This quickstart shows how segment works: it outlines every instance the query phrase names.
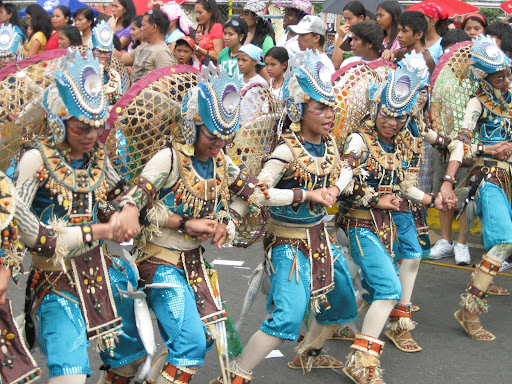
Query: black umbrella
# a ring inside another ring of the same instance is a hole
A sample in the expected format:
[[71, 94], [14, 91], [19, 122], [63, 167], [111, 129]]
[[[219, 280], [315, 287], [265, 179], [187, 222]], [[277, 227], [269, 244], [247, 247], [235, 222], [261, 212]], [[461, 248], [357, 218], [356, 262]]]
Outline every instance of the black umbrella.
[[[323, 13], [332, 13], [336, 14], [343, 15], [343, 9], [347, 4], [354, 0], [325, 0], [323, 6]], [[364, 6], [366, 10], [371, 12], [371, 13], [375, 14], [378, 6], [383, 0], [359, 0]], [[405, 11], [402, 5], [402, 11]]]

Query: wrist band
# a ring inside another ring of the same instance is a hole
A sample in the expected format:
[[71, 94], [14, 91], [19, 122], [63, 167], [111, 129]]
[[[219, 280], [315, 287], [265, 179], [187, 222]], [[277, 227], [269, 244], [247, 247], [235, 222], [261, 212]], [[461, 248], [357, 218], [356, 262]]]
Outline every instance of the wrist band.
[[479, 143], [477, 146], [477, 153], [480, 154], [484, 154], [485, 152], [485, 148], [484, 144]]
[[370, 205], [373, 206], [377, 205], [379, 202], [379, 198], [378, 194], [374, 194], [371, 199], [370, 201]]
[[433, 194], [434, 193], [430, 193], [427, 195], [431, 196], [431, 202], [425, 206], [428, 208], [434, 208], [435, 206], [435, 198]]
[[293, 188], [293, 205], [297, 205], [301, 203], [305, 200], [305, 191], [299, 188]]
[[179, 222], [180, 225], [176, 228], [176, 230], [182, 232], [186, 232], [185, 225], [186, 222], [190, 220], [190, 218], [186, 217], [182, 217]]
[[455, 187], [456, 183], [456, 180], [451, 176], [446, 174], [443, 178], [443, 182], [446, 181], [447, 181], [454, 185]]
[[90, 247], [92, 246], [93, 242], [92, 228], [89, 226], [82, 226], [81, 228], [82, 232], [82, 236], [84, 244], [88, 245]]

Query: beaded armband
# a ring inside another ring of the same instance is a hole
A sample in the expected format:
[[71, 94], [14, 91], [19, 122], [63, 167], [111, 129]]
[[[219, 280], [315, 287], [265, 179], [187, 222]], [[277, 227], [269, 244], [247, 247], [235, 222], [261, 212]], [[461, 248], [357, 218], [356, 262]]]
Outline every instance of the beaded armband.
[[470, 130], [466, 128], [464, 128], [460, 130], [455, 138], [455, 140], [456, 140], [460, 141], [467, 145], [471, 145], [471, 140], [472, 134]]
[[472, 134], [470, 130], [465, 128], [463, 128], [457, 135], [454, 140], [456, 140], [461, 141], [464, 145], [464, 156], [467, 157], [471, 157], [471, 140]]
[[92, 246], [93, 239], [92, 230], [91, 226], [81, 226], [82, 236], [84, 244], [89, 245], [87, 246]]
[[121, 195], [124, 191], [126, 186], [126, 182], [125, 179], [121, 179], [107, 194], [107, 201], [111, 201], [115, 199]]
[[447, 148], [451, 141], [450, 139], [438, 133], [437, 134], [435, 142], [431, 145], [438, 150], [447, 150]]
[[372, 207], [376, 206], [379, 202], [379, 197], [378, 193], [374, 193], [371, 199], [370, 200], [370, 204]]
[[38, 238], [37, 239], [36, 244], [31, 250], [32, 252], [36, 252], [41, 255], [48, 258], [53, 257], [54, 253], [55, 253], [57, 240], [56, 233], [54, 228], [46, 226], [40, 223], [39, 230]]
[[248, 175], [241, 171], [238, 175], [234, 181], [228, 188], [236, 195], [240, 197], [245, 201], [249, 200], [250, 197], [254, 191], [259, 180], [255, 177]]
[[293, 200], [292, 204], [295, 206], [304, 202], [305, 198], [306, 198], [305, 193], [305, 191], [299, 188], [293, 188]]
[[[155, 196], [157, 191], [153, 184], [143, 177], [139, 177], [135, 182], [128, 190], [127, 192], [128, 192], [133, 188], [140, 188], [140, 191], [144, 194], [145, 194], [148, 200], [146, 205], [145, 206], [148, 210], [152, 208], [153, 204], [153, 200]], [[143, 203], [142, 196], [139, 201], [140, 205], [141, 204]]]
[[342, 165], [346, 165], [352, 168], [352, 169], [357, 168], [360, 164], [360, 158], [353, 152], [345, 152], [340, 158]]

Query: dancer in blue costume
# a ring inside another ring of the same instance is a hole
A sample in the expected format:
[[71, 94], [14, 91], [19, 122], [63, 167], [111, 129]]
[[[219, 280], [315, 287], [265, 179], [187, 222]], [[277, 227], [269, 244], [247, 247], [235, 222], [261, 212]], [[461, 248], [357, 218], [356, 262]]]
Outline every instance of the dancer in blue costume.
[[[338, 185], [341, 165], [335, 142], [330, 134], [334, 118], [334, 96], [328, 68], [321, 63], [319, 56], [309, 51], [298, 54], [291, 64], [293, 69], [283, 88], [287, 115], [291, 122], [281, 136], [278, 144], [258, 176], [259, 182], [269, 188], [266, 192], [267, 198], [262, 204], [271, 206], [270, 219], [265, 240], [266, 259], [271, 271], [271, 286], [266, 309], [271, 317], [263, 322], [259, 329], [251, 338], [240, 356], [231, 366], [231, 384], [250, 383], [252, 376], [252, 370], [263, 361], [266, 355], [286, 340], [296, 340], [304, 317], [311, 305], [315, 314], [309, 333], [297, 348], [298, 356], [288, 365], [292, 368], [306, 369], [317, 368], [340, 368], [343, 364], [334, 357], [320, 353], [325, 340], [332, 334], [338, 323], [352, 321], [358, 316], [355, 297], [349, 273], [340, 250], [334, 246], [322, 220], [326, 213], [324, 207], [330, 207], [344, 186]], [[211, 383], [223, 383], [220, 377]]]
[[0, 69], [9, 64], [18, 60], [22, 59], [23, 51], [23, 45], [18, 36], [19, 36], [15, 29], [10, 25], [0, 25]]
[[510, 84], [512, 80], [510, 60], [498, 47], [491, 37], [481, 35], [473, 41], [471, 64], [471, 75], [479, 84], [479, 88], [467, 106], [461, 130], [450, 145], [450, 160], [442, 185], [441, 192], [446, 199], [456, 199], [453, 190], [455, 173], [464, 159], [474, 161], [474, 166], [470, 172], [470, 205], [476, 205], [476, 213], [482, 222], [484, 246], [487, 252], [477, 265], [466, 291], [462, 296], [461, 309], [456, 312], [454, 316], [471, 338], [481, 341], [490, 341], [495, 339], [494, 335], [483, 328], [479, 318], [480, 313], [487, 312], [487, 302], [488, 290], [503, 261], [512, 254], [512, 212], [511, 207], [512, 191], [510, 161], [512, 153], [512, 142], [511, 121], [512, 117]]
[[[396, 240], [394, 250], [395, 255], [394, 262], [399, 265], [399, 275], [401, 286], [401, 296], [390, 315], [385, 334], [395, 345], [399, 349], [405, 352], [417, 352], [422, 350], [412, 338], [410, 332], [415, 328], [416, 324], [411, 318], [411, 298], [423, 251], [418, 239], [416, 224], [420, 223], [427, 229], [422, 212], [423, 208], [418, 201], [402, 198], [398, 210], [392, 212], [392, 217], [396, 230]], [[406, 126], [401, 132], [397, 139], [404, 156], [404, 179], [400, 184], [400, 188], [412, 186], [419, 188], [418, 179], [423, 152], [423, 142], [422, 133], [426, 131], [423, 120], [423, 110], [428, 101], [429, 71], [423, 56], [414, 52], [407, 54], [398, 65], [408, 72], [409, 77], [417, 90], [417, 104], [413, 115]], [[428, 207], [434, 207], [433, 201]]]
[[[19, 162], [16, 188], [19, 198], [15, 213], [23, 243], [32, 252], [32, 265], [28, 279], [26, 308], [28, 325], [36, 318], [38, 326], [27, 327], [28, 344], [33, 344], [36, 328], [40, 350], [46, 355], [50, 379], [49, 383], [85, 383], [86, 377], [91, 374], [87, 352], [88, 340], [95, 340], [98, 347], [110, 358], [123, 353], [122, 364], [130, 363], [145, 355], [143, 348], [136, 348], [137, 343], [121, 334], [121, 315], [133, 319], [133, 306], [126, 305], [126, 313], [118, 311], [119, 289], [125, 290], [128, 282], [137, 283], [132, 271], [126, 263], [109, 255], [102, 240], [118, 240], [114, 235], [114, 230], [118, 224], [117, 215], [113, 215], [108, 223], [99, 223], [97, 219], [99, 204], [116, 198], [122, 191], [121, 180], [110, 165], [105, 148], [97, 139], [103, 134], [108, 116], [106, 99], [102, 89], [102, 72], [98, 61], [89, 53], [70, 52], [62, 60], [62, 71], [55, 74], [55, 85], [51, 86], [44, 95], [43, 103], [50, 132], [49, 136], [35, 140], [34, 148], [26, 152]], [[136, 333], [133, 324], [123, 324], [126, 332]], [[119, 349], [114, 349], [117, 341], [125, 344]]]
[[108, 22], [102, 20], [93, 28], [91, 40], [93, 45], [93, 55], [98, 58], [104, 70], [104, 90], [109, 105], [114, 105], [121, 96], [126, 92], [130, 85], [129, 76], [124, 66], [116, 59], [112, 59], [112, 54], [114, 49], [113, 42], [113, 32]]
[[[148, 284], [176, 284], [173, 288], [149, 288], [148, 303], [158, 320], [161, 335], [168, 350], [163, 369], [156, 381], [160, 383], [189, 383], [203, 362], [212, 336], [207, 329], [214, 329], [215, 324], [226, 321], [226, 314], [218, 300], [204, 260], [201, 243], [211, 236], [219, 248], [232, 240], [238, 220], [250, 209], [254, 212], [257, 208], [243, 200], [255, 202], [263, 199], [263, 193], [256, 187], [257, 179], [241, 172], [222, 150], [234, 137], [239, 128], [240, 108], [240, 88], [241, 80], [237, 77], [232, 77], [214, 67], [204, 68], [198, 78], [198, 85], [187, 94], [182, 106], [183, 119], [181, 129], [165, 149], [160, 150], [146, 165], [143, 171], [123, 198], [124, 207], [121, 218], [128, 235], [135, 236], [140, 230], [138, 216], [152, 224], [144, 226], [138, 246], [140, 253], [137, 261], [141, 277]], [[232, 196], [238, 197], [229, 205]]]
[[[384, 384], [379, 358], [384, 344], [379, 338], [388, 317], [402, 295], [401, 283], [391, 259], [393, 247], [394, 229], [391, 214], [398, 210], [402, 196], [427, 205], [433, 203], [433, 197], [422, 192], [410, 183], [404, 183], [408, 161], [400, 147], [397, 136], [407, 123], [417, 100], [418, 91], [423, 86], [416, 73], [410, 73], [407, 64], [391, 72], [386, 83], [379, 86], [371, 85], [369, 97], [372, 102], [369, 118], [360, 130], [351, 134], [346, 141], [342, 159], [349, 168], [353, 169], [354, 181], [344, 192], [352, 195], [352, 201], [342, 201], [339, 208], [338, 225], [345, 229], [349, 238], [351, 255], [354, 261], [361, 267], [363, 288], [367, 291], [362, 297], [371, 304], [364, 319], [361, 331], [351, 346], [354, 350], [349, 356], [344, 372], [356, 383]], [[414, 227], [412, 225], [414, 239], [416, 239]], [[442, 207], [440, 199], [437, 206]]]

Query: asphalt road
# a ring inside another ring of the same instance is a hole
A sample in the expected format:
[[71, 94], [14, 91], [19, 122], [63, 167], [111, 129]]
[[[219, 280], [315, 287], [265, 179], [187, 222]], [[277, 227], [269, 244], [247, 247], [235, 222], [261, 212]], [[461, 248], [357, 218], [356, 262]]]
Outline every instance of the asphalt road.
[[[512, 353], [512, 338], [508, 331], [512, 329], [512, 296], [493, 296], [490, 300], [490, 312], [482, 317], [485, 327], [496, 335], [496, 340], [489, 342], [478, 342], [468, 338], [453, 316], [458, 307], [459, 297], [467, 283], [470, 275], [470, 271], [426, 264], [422, 264], [413, 296], [414, 303], [422, 308], [412, 317], [419, 324], [413, 334], [423, 351], [411, 354], [399, 351], [390, 342], [386, 343], [381, 360], [387, 384], [423, 383], [428, 384], [464, 383], [471, 384], [493, 384], [512, 383], [511, 357]], [[227, 304], [227, 308], [234, 321], [238, 320], [247, 285], [247, 277], [262, 259], [262, 244], [258, 243], [248, 249], [229, 248], [220, 250], [208, 246], [206, 256], [210, 262], [217, 259], [244, 261], [242, 267], [218, 266], [222, 295]], [[318, 383], [352, 383], [343, 373], [328, 369], [316, 370], [303, 377], [302, 370], [292, 370], [285, 365], [294, 356], [295, 342], [284, 342], [279, 349], [285, 357], [267, 359], [255, 369], [253, 383], [293, 384]], [[265, 299], [261, 294], [252, 309], [250, 316], [240, 329], [241, 340], [245, 344], [265, 317]], [[195, 377], [193, 383], [206, 384], [219, 373], [216, 351], [212, 350], [208, 355], [204, 366]], [[330, 340], [325, 344], [328, 353], [344, 361], [349, 351], [350, 342]], [[12, 286], [7, 295], [12, 300], [15, 313], [19, 314], [23, 305], [24, 288]], [[91, 346], [90, 355], [93, 374], [87, 383], [96, 383], [99, 375], [98, 370], [101, 363], [96, 353]], [[498, 276], [497, 283], [512, 291], [512, 278]], [[44, 357], [37, 350], [33, 353], [43, 370], [47, 371]], [[471, 248], [474, 263], [482, 255], [482, 249]], [[157, 337], [160, 348], [163, 349], [161, 340]], [[450, 259], [441, 261], [454, 264]], [[43, 380], [48, 380], [46, 375]]]

